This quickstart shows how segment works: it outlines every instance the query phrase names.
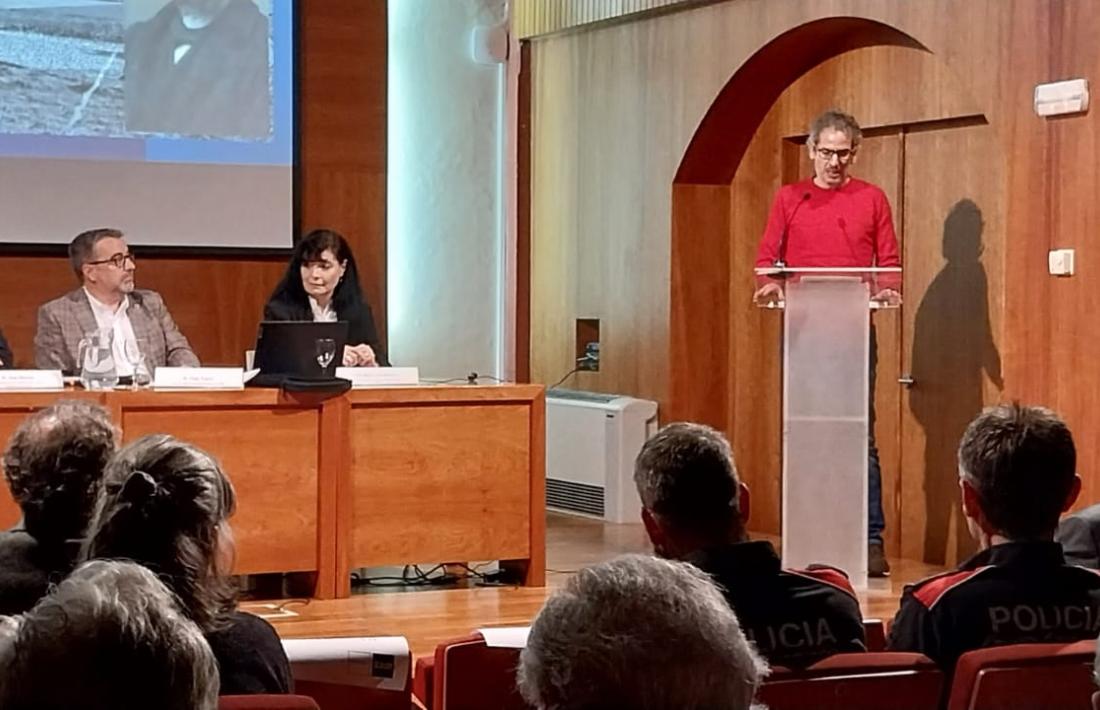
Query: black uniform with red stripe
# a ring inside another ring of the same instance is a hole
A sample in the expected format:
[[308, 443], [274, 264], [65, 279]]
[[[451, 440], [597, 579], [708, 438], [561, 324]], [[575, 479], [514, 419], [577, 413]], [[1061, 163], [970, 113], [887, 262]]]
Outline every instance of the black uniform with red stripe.
[[979, 553], [963, 564], [958, 570], [938, 575], [906, 587], [898, 613], [891, 627], [888, 645], [891, 650], [921, 652], [950, 670], [963, 652], [983, 647], [1030, 642], [1065, 642], [1097, 637], [1100, 627], [1100, 572], [1066, 564], [1060, 543], [1043, 541], [1039, 542], [1014, 542], [997, 545]]
[[707, 573], [721, 586], [743, 629], [754, 642], [762, 655], [775, 665], [802, 667], [835, 653], [866, 651], [866, 644], [862, 618], [857, 599], [846, 575], [833, 567], [817, 566], [804, 570], [783, 570], [773, 545], [766, 541], [751, 541], [705, 551], [689, 558], [690, 562]]

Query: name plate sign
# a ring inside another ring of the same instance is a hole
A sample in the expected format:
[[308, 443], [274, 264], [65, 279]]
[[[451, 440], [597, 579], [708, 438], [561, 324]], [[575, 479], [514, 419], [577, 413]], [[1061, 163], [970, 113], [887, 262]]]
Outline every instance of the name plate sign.
[[352, 637], [348, 638], [303, 639], [283, 640], [282, 645], [290, 662], [295, 681], [310, 681], [404, 692], [410, 674], [411, 654], [407, 640], [403, 637]]
[[521, 649], [526, 647], [531, 626], [522, 627], [503, 627], [478, 629], [485, 641], [488, 647]]
[[414, 386], [419, 384], [419, 367], [337, 367], [334, 376], [351, 381], [353, 389], [393, 386]]
[[44, 391], [61, 390], [65, 387], [61, 370], [0, 370], [0, 391], [16, 392], [21, 391]]
[[155, 371], [153, 386], [157, 389], [244, 389], [244, 368], [220, 367], [158, 367]]

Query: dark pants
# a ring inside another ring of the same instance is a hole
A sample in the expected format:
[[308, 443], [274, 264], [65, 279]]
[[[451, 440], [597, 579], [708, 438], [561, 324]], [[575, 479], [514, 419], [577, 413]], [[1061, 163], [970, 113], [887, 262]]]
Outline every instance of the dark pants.
[[868, 543], [883, 543], [882, 535], [885, 528], [885, 521], [882, 503], [882, 493], [881, 470], [878, 451], [875, 441], [875, 405], [874, 400], [877, 363], [877, 341], [875, 328], [872, 324], [870, 332], [869, 353], [869, 391], [870, 395], [868, 419]]

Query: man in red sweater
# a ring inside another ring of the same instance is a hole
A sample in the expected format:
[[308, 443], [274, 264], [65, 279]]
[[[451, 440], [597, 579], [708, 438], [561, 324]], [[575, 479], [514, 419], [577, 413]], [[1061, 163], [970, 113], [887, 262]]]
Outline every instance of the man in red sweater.
[[[881, 188], [849, 176], [848, 171], [856, 156], [861, 139], [861, 130], [854, 117], [831, 109], [818, 117], [811, 124], [807, 145], [814, 168], [813, 178], [782, 187], [776, 195], [758, 252], [756, 267], [900, 267], [899, 251], [889, 203]], [[873, 433], [874, 421], [873, 395], [877, 347], [872, 325], [870, 351], [870, 378], [872, 397], [869, 413], [869, 542], [868, 571], [871, 576], [886, 576], [890, 571], [884, 555], [882, 536], [885, 524], [881, 501], [881, 470]], [[871, 298], [893, 305], [900, 305], [900, 275], [880, 275]], [[775, 302], [783, 299], [782, 281], [761, 275], [754, 298], [757, 303]]]

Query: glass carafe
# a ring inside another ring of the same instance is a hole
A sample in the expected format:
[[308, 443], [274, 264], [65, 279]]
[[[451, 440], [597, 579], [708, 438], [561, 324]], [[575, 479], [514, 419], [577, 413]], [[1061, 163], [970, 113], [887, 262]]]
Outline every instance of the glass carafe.
[[92, 333], [88, 334], [80, 341], [78, 361], [80, 366], [80, 379], [85, 388], [91, 390], [111, 389], [117, 385], [119, 380], [113, 351], [113, 329], [100, 329]]

